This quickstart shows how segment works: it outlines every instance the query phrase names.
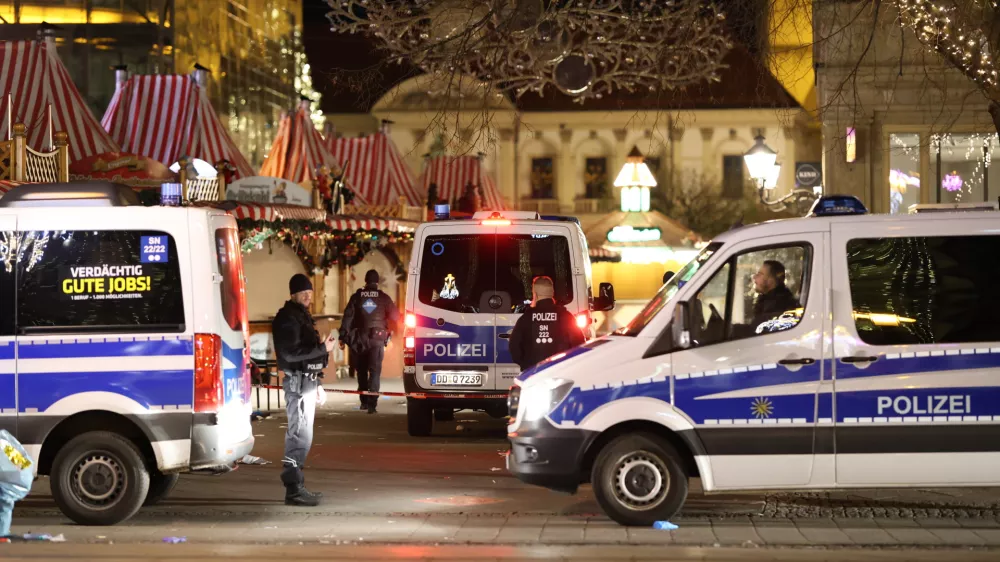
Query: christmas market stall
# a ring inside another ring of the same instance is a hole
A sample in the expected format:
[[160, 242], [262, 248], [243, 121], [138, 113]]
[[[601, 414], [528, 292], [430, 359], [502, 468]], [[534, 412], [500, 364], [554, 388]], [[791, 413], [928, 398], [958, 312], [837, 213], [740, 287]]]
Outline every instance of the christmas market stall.
[[491, 177], [487, 174], [482, 165], [482, 158], [478, 156], [436, 156], [426, 159], [425, 167], [417, 183], [427, 197], [429, 206], [436, 202], [451, 204], [453, 210], [466, 213], [484, 210], [504, 210], [503, 199]]
[[320, 134], [311, 119], [308, 99], [302, 99], [297, 107], [292, 113], [283, 116], [270, 151], [261, 169], [260, 175], [278, 178], [296, 183], [310, 190], [318, 185], [322, 176], [339, 176], [340, 167], [339, 163], [326, 147]]
[[[225, 185], [239, 178], [253, 176], [254, 172], [214, 110], [206, 92], [209, 71], [197, 66], [192, 75], [137, 75], [130, 77], [124, 67], [116, 69], [116, 91], [101, 122], [103, 126], [128, 154], [101, 158], [102, 163], [110, 162], [132, 171], [131, 175], [123, 171], [119, 173], [123, 180], [138, 190], [156, 186], [169, 173], [175, 173], [184, 187], [185, 200], [219, 200], [225, 192]], [[91, 165], [89, 170], [78, 170], [79, 174], [100, 174], [100, 166]], [[208, 174], [198, 168], [198, 161], [208, 163]], [[168, 172], [165, 166], [173, 166], [173, 172]]]
[[363, 137], [347, 138], [330, 135], [324, 141], [332, 154], [344, 167], [344, 182], [371, 206], [393, 206], [401, 203], [415, 207], [424, 207], [424, 197], [417, 191], [415, 179], [399, 151], [388, 135], [388, 123], [383, 122], [383, 127], [378, 133]]

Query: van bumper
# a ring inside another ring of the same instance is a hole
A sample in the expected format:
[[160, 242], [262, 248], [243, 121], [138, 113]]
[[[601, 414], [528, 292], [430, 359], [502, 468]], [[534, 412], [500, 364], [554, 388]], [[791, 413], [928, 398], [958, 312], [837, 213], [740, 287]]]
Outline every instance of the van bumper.
[[557, 428], [544, 419], [537, 422], [522, 422], [517, 432], [509, 435], [511, 447], [506, 456], [507, 470], [523, 482], [562, 492], [575, 493], [580, 483], [585, 480], [581, 470], [585, 452], [596, 437], [598, 433], [579, 429], [567, 429]]
[[[195, 422], [192, 427], [191, 454], [190, 470], [197, 471], [224, 472], [230, 470], [235, 463], [251, 452], [254, 444], [254, 438], [251, 431], [249, 436], [241, 441], [231, 442], [234, 433], [231, 428], [218, 423], [216, 414], [195, 414]], [[249, 425], [249, 414], [246, 421]]]
[[470, 410], [483, 410], [501, 417], [507, 413], [507, 397], [509, 393], [506, 389], [500, 390], [464, 389], [434, 390], [423, 388], [416, 383], [414, 374], [404, 372], [403, 379], [405, 392], [409, 394], [423, 394], [421, 401], [433, 408], [448, 408]]

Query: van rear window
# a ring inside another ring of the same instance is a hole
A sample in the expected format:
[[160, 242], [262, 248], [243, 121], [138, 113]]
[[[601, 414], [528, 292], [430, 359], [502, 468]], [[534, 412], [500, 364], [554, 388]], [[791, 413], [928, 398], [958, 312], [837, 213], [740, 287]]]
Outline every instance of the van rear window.
[[220, 288], [223, 315], [231, 329], [239, 331], [244, 330], [248, 315], [247, 308], [245, 285], [239, 241], [237, 231], [232, 228], [220, 228], [215, 231], [216, 243], [216, 252], [219, 271], [222, 276], [222, 281]]
[[[469, 235], [431, 236], [425, 240], [421, 258], [418, 291], [419, 302], [442, 309], [458, 312], [510, 312], [532, 299], [531, 286], [534, 276], [549, 276], [554, 282], [556, 300], [565, 305], [573, 301], [573, 278], [568, 238], [562, 236], [548, 235], [489, 234]], [[490, 309], [483, 301], [496, 292], [504, 293], [508, 309]]]
[[16, 261], [17, 281], [17, 330], [21, 333], [104, 332], [184, 332], [185, 324], [182, 289], [176, 244], [170, 234], [154, 231], [32, 231], [17, 233], [19, 250]]

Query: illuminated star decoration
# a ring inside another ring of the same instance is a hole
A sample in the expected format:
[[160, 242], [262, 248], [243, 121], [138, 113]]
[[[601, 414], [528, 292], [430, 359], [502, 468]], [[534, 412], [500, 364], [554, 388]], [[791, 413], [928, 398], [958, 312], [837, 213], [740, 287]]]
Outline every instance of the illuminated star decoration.
[[758, 419], [769, 418], [773, 412], [773, 403], [767, 398], [760, 397], [754, 400], [751, 407], [752, 414]]
[[456, 285], [456, 281], [453, 275], [449, 273], [446, 276], [444, 282], [444, 286], [440, 294], [440, 298], [447, 299], [454, 299], [458, 297], [459, 293]]

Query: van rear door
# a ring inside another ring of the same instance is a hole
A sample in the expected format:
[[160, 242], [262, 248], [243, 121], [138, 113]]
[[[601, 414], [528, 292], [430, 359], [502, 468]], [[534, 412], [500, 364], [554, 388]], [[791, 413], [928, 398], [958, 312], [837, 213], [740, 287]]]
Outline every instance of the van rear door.
[[415, 340], [416, 384], [429, 390], [470, 391], [495, 389], [494, 359], [495, 355], [495, 311], [489, 304], [494, 292], [496, 227], [466, 223], [453, 225], [434, 225], [421, 240], [419, 250], [419, 270], [416, 276], [416, 296], [413, 300], [412, 312], [416, 317]]
[[496, 350], [497, 389], [507, 390], [521, 371], [511, 357], [509, 349], [510, 332], [524, 309], [531, 303], [533, 278], [540, 276], [549, 276], [554, 283], [556, 300], [574, 314], [579, 313], [577, 303], [584, 303], [582, 310], [587, 310], [588, 295], [580, 295], [582, 284], [577, 281], [584, 273], [578, 259], [574, 255], [570, 229], [566, 225], [557, 223], [521, 225], [516, 224], [509, 226], [499, 226], [496, 238], [496, 292], [503, 300], [496, 309]]

